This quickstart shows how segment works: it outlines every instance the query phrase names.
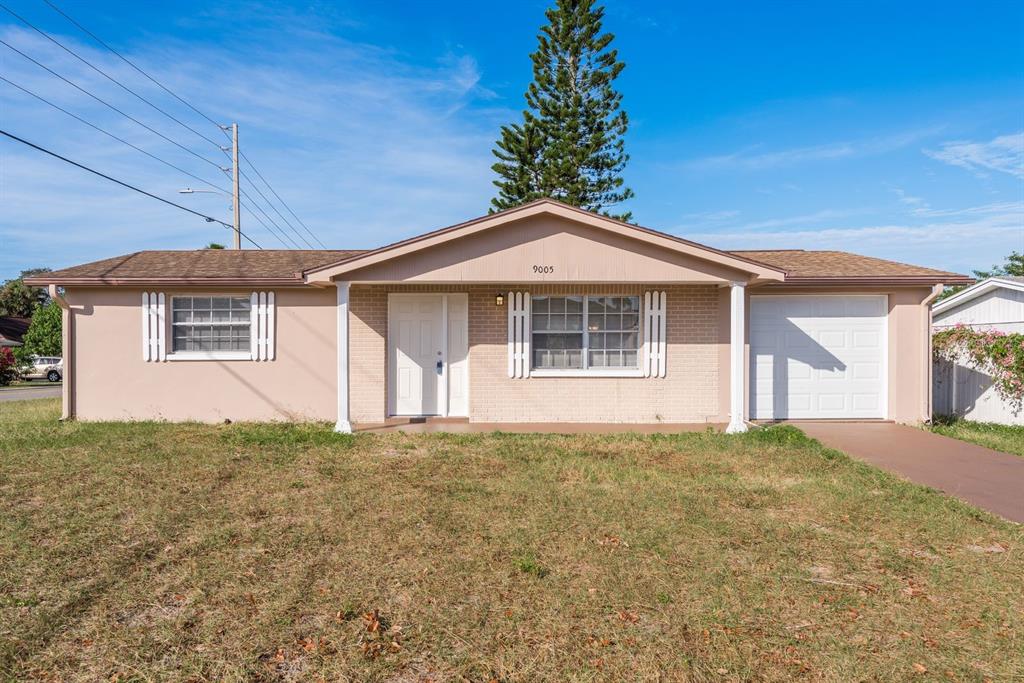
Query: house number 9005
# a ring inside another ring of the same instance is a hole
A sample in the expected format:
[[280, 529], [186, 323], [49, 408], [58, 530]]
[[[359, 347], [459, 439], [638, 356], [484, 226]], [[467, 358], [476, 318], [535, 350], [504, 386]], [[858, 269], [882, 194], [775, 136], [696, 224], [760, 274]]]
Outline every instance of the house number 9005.
[[554, 266], [548, 265], [534, 265], [532, 266], [534, 274], [552, 274], [554, 271]]

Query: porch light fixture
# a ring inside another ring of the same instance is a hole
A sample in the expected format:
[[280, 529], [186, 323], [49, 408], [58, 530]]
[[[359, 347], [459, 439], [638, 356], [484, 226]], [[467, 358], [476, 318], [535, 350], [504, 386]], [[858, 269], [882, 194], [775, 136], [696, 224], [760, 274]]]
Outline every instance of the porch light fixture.
[[504, 294], [502, 293], [498, 293], [495, 297], [495, 305], [499, 307], [503, 306], [504, 304]]

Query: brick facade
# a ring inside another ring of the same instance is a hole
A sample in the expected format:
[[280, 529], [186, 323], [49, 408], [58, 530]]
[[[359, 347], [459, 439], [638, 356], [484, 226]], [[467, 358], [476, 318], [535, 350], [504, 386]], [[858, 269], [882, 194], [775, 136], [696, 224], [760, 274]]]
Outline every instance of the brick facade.
[[[725, 388], [726, 375], [720, 375], [721, 349], [729, 341], [721, 335], [722, 299], [716, 286], [626, 286], [504, 285], [459, 287], [445, 286], [354, 285], [351, 290], [350, 367], [351, 420], [355, 422], [382, 422], [387, 413], [387, 296], [389, 292], [469, 292], [470, 398], [470, 420], [480, 422], [617, 422], [626, 423], [721, 421], [719, 392]], [[496, 307], [494, 299], [496, 292], [528, 289], [533, 294], [643, 294], [644, 289], [663, 289], [668, 295], [667, 324], [668, 366], [665, 378], [603, 378], [599, 377], [510, 379], [507, 375], [507, 306]]]

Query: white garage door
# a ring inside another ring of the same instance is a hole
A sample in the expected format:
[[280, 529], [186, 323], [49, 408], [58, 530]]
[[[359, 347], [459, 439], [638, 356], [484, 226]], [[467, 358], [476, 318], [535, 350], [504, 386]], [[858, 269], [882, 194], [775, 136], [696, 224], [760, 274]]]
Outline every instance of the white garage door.
[[886, 357], [887, 353], [887, 297], [883, 295], [841, 296], [811, 295], [769, 296], [751, 296], [750, 313], [750, 419], [853, 418], [885, 418], [887, 409]]

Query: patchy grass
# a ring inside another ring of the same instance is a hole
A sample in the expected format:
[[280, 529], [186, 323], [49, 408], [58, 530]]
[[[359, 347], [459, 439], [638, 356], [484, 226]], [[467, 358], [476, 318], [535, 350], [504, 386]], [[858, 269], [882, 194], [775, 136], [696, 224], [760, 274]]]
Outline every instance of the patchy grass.
[[1006, 680], [1024, 676], [1024, 531], [931, 490], [908, 484], [823, 447], [789, 426], [735, 436], [713, 434], [581, 436], [533, 435], [333, 435], [328, 425], [59, 424], [57, 401], [0, 403], [0, 679], [121, 680], [563, 680], [900, 680], [918, 677]]
[[937, 420], [930, 428], [934, 432], [976, 444], [999, 451], [1024, 456], [1024, 426], [1012, 426], [993, 423], [978, 422], [953, 418]]

